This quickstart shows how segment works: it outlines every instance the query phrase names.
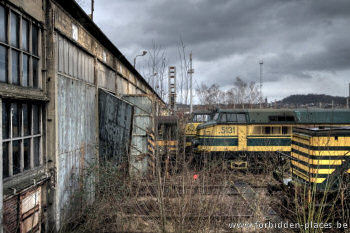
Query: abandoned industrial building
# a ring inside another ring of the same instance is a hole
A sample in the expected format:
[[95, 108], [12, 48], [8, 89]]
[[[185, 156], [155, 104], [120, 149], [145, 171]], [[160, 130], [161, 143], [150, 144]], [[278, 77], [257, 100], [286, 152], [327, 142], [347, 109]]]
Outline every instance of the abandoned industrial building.
[[[93, 175], [78, 182], [74, 177], [81, 177], [84, 166], [123, 152], [130, 139], [138, 148], [131, 149], [131, 156], [146, 152], [143, 143], [147, 142], [147, 137], [152, 128], [151, 124], [153, 111], [162, 111], [166, 106], [157, 94], [114, 45], [94, 23], [74, 0], [30, 0], [26, 1], [14, 0], [6, 1], [0, 0], [0, 96], [1, 128], [0, 159], [1, 168], [0, 203], [3, 232], [35, 232], [59, 230], [64, 219], [72, 192], [81, 185], [91, 192], [91, 201], [93, 197]], [[147, 167], [143, 166], [144, 161], [131, 159], [132, 165], [131, 173], [147, 173]], [[143, 119], [143, 127], [135, 127], [139, 114], [148, 119]]]

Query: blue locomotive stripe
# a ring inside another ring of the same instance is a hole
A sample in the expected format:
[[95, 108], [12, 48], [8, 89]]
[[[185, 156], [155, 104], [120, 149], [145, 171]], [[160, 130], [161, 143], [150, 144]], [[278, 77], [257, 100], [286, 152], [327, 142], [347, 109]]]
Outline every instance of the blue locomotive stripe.
[[238, 146], [238, 140], [237, 136], [236, 138], [230, 137], [232, 138], [218, 138], [212, 137], [214, 138], [200, 138], [199, 141], [199, 145], [206, 146]]
[[288, 135], [282, 135], [284, 136], [280, 135], [272, 135], [266, 134], [268, 135], [250, 135], [246, 137], [249, 138], [271, 138], [269, 137], [274, 138], [286, 138], [286, 137], [290, 138], [292, 136]]
[[289, 138], [248, 138], [247, 141], [247, 145], [250, 146], [290, 146], [291, 144], [291, 139]]

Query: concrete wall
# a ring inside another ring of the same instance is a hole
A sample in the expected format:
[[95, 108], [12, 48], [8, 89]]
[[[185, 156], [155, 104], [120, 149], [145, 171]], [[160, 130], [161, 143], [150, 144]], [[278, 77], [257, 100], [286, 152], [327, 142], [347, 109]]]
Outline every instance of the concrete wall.
[[130, 150], [130, 158], [129, 171], [130, 175], [135, 176], [142, 176], [147, 175], [149, 167], [148, 140], [148, 136], [153, 130], [153, 105], [152, 100], [148, 97], [144, 95], [124, 95], [123, 98], [134, 105], [133, 129], [132, 134], [132, 138]]

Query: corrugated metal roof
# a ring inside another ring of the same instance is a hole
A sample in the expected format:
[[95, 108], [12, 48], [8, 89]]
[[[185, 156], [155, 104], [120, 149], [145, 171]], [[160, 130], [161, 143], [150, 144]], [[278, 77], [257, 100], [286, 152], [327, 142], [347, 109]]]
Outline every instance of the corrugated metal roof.
[[304, 109], [306, 110], [295, 110], [295, 114], [297, 119], [297, 122], [302, 123], [326, 123], [333, 124], [331, 123], [342, 124], [342, 123], [346, 124], [350, 123], [350, 110], [344, 109], [331, 110], [317, 109], [310, 110]]
[[[247, 115], [247, 121], [251, 124], [293, 124], [297, 123], [306, 124], [350, 124], [350, 110], [346, 109], [329, 110], [327, 109], [314, 109], [310, 110], [304, 109], [300, 110], [286, 109], [221, 109], [217, 111], [220, 113], [243, 113]], [[206, 123], [212, 125], [213, 121]], [[203, 124], [204, 126], [207, 124]]]
[[325, 127], [327, 128], [319, 127], [315, 127], [311, 128], [305, 127], [307, 128], [295, 128], [293, 129], [293, 133], [301, 133], [305, 135], [312, 136], [349, 136], [350, 134], [350, 127]]

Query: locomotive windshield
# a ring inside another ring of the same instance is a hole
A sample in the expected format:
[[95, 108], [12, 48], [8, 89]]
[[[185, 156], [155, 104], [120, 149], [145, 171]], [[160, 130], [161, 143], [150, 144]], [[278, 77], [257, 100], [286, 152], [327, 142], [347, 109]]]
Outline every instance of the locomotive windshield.
[[214, 121], [217, 121], [219, 118], [220, 113], [219, 115], [219, 113], [215, 113], [215, 114], [213, 118]]
[[194, 115], [193, 118], [193, 122], [206, 122], [210, 120], [210, 115], [208, 114], [196, 114], [198, 115]]
[[246, 118], [245, 114], [240, 113], [236, 114], [238, 113], [222, 113], [220, 118], [220, 122], [237, 123], [246, 123]]

